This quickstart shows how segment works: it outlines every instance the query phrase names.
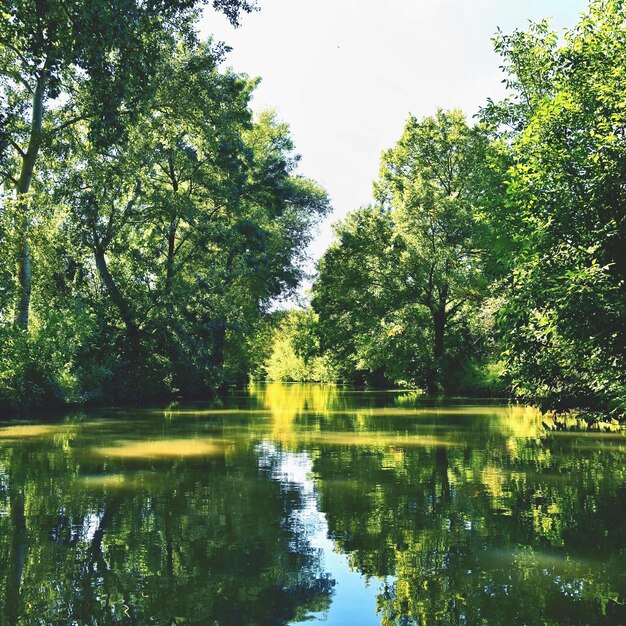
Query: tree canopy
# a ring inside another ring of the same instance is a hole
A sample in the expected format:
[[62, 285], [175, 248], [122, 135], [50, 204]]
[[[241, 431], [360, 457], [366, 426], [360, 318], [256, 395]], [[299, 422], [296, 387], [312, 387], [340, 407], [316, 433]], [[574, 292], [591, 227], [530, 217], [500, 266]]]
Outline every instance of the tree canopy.
[[[96, 34], [94, 6], [52, 2], [47, 13], [25, 15], [26, 7], [16, 6], [2, 16], [2, 93], [6, 118], [0, 220], [2, 267], [0, 290], [0, 402], [11, 405], [181, 394], [206, 394], [228, 382], [245, 379], [249, 338], [272, 300], [296, 288], [313, 226], [330, 208], [324, 189], [297, 173], [298, 161], [287, 125], [269, 111], [253, 117], [249, 104], [257, 80], [220, 68], [223, 46], [198, 39], [193, 27], [197, 11], [193, 2], [114, 4], [108, 26]], [[215, 2], [232, 19], [252, 6], [244, 2]], [[18, 270], [14, 276], [10, 269], [17, 259]]]
[[503, 102], [488, 101], [470, 127], [459, 112], [441, 112], [421, 120], [410, 118], [397, 145], [383, 153], [380, 178], [375, 184], [376, 206], [359, 209], [336, 227], [336, 239], [321, 260], [313, 299], [323, 343], [347, 379], [412, 383], [430, 391], [474, 388], [476, 392], [505, 390], [546, 410], [582, 410], [591, 420], [599, 416], [624, 418], [624, 378], [626, 294], [626, 219], [624, 211], [624, 153], [623, 60], [626, 7], [620, 0], [595, 0], [577, 26], [566, 32], [562, 40], [546, 20], [509, 35], [498, 33], [494, 45], [502, 57], [509, 95]]
[[449, 369], [446, 358], [463, 350], [468, 333], [471, 304], [485, 298], [487, 281], [484, 258], [485, 226], [480, 219], [480, 196], [487, 145], [486, 131], [480, 126], [469, 127], [461, 111], [439, 112], [420, 121], [411, 116], [397, 145], [383, 154], [380, 178], [375, 184], [376, 205], [356, 212], [337, 228], [337, 239], [320, 262], [320, 274], [314, 290], [313, 306], [319, 311], [321, 331], [330, 349], [341, 360], [352, 360], [352, 371], [367, 370], [391, 382], [401, 380], [422, 385], [431, 393], [443, 389]]

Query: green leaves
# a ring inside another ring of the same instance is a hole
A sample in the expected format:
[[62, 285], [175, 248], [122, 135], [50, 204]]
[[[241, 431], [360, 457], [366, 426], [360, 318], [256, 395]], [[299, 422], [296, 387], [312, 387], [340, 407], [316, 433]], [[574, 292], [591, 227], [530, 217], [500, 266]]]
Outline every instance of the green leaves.
[[[30, 252], [33, 269], [32, 323], [51, 344], [56, 340], [67, 360], [53, 359], [52, 372], [58, 367], [66, 373], [59, 395], [70, 401], [107, 396], [109, 400], [176, 393], [207, 394], [229, 381], [246, 379], [250, 336], [272, 299], [293, 291], [302, 275], [306, 247], [316, 221], [330, 210], [327, 195], [316, 183], [299, 175], [289, 128], [272, 113], [263, 113], [255, 121], [248, 103], [257, 81], [218, 67], [224, 48], [209, 41], [199, 43], [194, 28], [196, 2], [188, 0], [103, 3], [50, 3], [50, 13], [27, 13], [31, 1], [23, 0], [0, 23], [0, 67], [29, 71], [23, 85], [5, 73], [0, 79], [0, 95], [12, 104], [1, 112], [7, 124], [0, 136], [0, 143], [11, 148], [0, 164], [4, 179], [0, 215], [1, 260], [12, 267], [15, 246]], [[30, 291], [2, 272], [0, 276], [0, 328], [6, 325], [16, 296]], [[95, 324], [86, 325], [91, 351], [50, 321], [59, 310], [68, 315], [66, 329], [78, 329], [83, 311]], [[252, 10], [252, 2], [217, 0], [213, 4], [235, 22], [239, 11]], [[30, 193], [21, 190], [20, 204], [9, 200], [16, 169], [29, 173]], [[40, 129], [29, 130], [30, 89], [39, 85]], [[17, 237], [22, 220], [28, 227], [28, 237]], [[38, 149], [30, 152], [31, 139]]]
[[624, 324], [626, 266], [623, 253], [626, 243], [624, 204], [626, 146], [624, 134], [623, 71], [626, 49], [622, 38], [626, 15], [623, 3], [610, 0], [593, 3], [579, 25], [565, 35], [565, 46], [557, 48], [555, 33], [550, 33], [546, 23], [532, 26], [528, 32], [500, 38], [497, 48], [504, 57], [514, 104], [500, 120], [503, 124], [512, 120], [516, 133], [509, 136], [513, 162], [506, 175], [507, 202], [489, 216], [495, 229], [504, 227], [511, 245], [500, 247], [505, 252], [513, 287], [502, 317], [502, 331], [508, 357], [508, 373], [517, 392], [526, 399], [539, 401], [544, 408], [611, 411], [623, 392], [625, 344], [619, 337]]
[[379, 179], [374, 186], [378, 206], [359, 210], [337, 227], [338, 241], [330, 247], [320, 263], [320, 274], [314, 289], [313, 307], [319, 312], [324, 344], [346, 374], [354, 377], [361, 370], [373, 376], [383, 371], [388, 382], [406, 381], [435, 391], [452, 382], [443, 372], [459, 368], [458, 345], [450, 328], [456, 324], [464, 326], [469, 310], [467, 303], [481, 301], [485, 286], [484, 226], [479, 215], [486, 175], [487, 138], [483, 126], [469, 127], [460, 111], [440, 111], [433, 117], [420, 120], [410, 117], [398, 144], [383, 154]]

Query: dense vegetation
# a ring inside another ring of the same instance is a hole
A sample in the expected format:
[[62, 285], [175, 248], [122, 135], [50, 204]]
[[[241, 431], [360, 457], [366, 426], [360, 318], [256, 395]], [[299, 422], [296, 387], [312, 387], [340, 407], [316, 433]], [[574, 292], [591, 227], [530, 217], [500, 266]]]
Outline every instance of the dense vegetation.
[[421, 120], [411, 116], [397, 145], [383, 154], [373, 205], [357, 210], [336, 226], [336, 239], [320, 261], [312, 302], [317, 320], [318, 352], [343, 381], [418, 386], [430, 392], [486, 394], [510, 391], [521, 399], [558, 411], [581, 409], [592, 419], [600, 415], [622, 419], [626, 413], [626, 209], [626, 109], [624, 105], [626, 4], [620, 0], [596, 0], [577, 26], [560, 38], [545, 21], [531, 26], [527, 32], [499, 33], [494, 42], [503, 59], [509, 97], [501, 103], [488, 102], [471, 125], [459, 111], [440, 111]]
[[[299, 174], [288, 128], [269, 112], [252, 119], [249, 103], [256, 81], [220, 68], [225, 47], [199, 39], [194, 28], [202, 3], [189, 0], [99, 2], [19, 0], [1, 4], [0, 27], [0, 406], [48, 405], [52, 402], [112, 401], [172, 395], [206, 395], [228, 383], [258, 377], [418, 387], [429, 393], [512, 394], [545, 408], [622, 418], [626, 415], [626, 217], [626, 109], [624, 105], [626, 4], [621, 0], [594, 0], [578, 25], [560, 38], [545, 21], [496, 39], [510, 96], [502, 102], [488, 101], [471, 122], [458, 110], [442, 110], [422, 119], [410, 116], [398, 143], [383, 154], [372, 205], [358, 209], [336, 226], [336, 238], [320, 261], [310, 310], [269, 313], [273, 299], [293, 291], [302, 276], [303, 254], [316, 221], [330, 210], [325, 191]], [[246, 0], [213, 0], [233, 23], [254, 5]]]
[[[315, 221], [329, 210], [325, 191], [296, 173], [297, 161], [287, 127], [268, 112], [254, 120], [248, 103], [256, 81], [219, 68], [224, 47], [199, 40], [194, 29], [197, 12], [192, 0], [102, 2], [27, 1], [3, 4], [0, 13], [0, 93], [2, 113], [0, 207], [0, 406], [49, 405], [54, 402], [114, 401], [180, 394], [208, 394], [230, 381], [247, 379], [252, 332], [273, 297], [289, 292], [299, 283], [302, 256]], [[252, 6], [243, 0], [215, 0], [214, 5], [234, 21]]]

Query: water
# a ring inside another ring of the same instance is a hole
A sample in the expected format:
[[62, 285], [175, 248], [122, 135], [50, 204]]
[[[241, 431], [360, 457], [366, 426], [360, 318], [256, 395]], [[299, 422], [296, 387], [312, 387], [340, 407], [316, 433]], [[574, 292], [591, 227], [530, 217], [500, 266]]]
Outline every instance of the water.
[[408, 393], [349, 392], [332, 387], [273, 384], [231, 396], [222, 404], [75, 413], [56, 419], [0, 423], [0, 624], [181, 624], [234, 625], [323, 624], [327, 625], [534, 624], [626, 624], [626, 435], [547, 431], [545, 419], [530, 409], [464, 401], [434, 404]]

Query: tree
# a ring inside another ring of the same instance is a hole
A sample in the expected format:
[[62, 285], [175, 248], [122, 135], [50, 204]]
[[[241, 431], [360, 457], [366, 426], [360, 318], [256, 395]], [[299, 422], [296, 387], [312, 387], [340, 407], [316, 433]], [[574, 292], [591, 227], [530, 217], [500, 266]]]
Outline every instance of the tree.
[[358, 346], [347, 338], [338, 341], [342, 351], [340, 360], [353, 359], [364, 364], [365, 344], [379, 354], [368, 361], [380, 370], [393, 370], [395, 360], [404, 361], [408, 376], [432, 392], [442, 390], [446, 342], [453, 326], [462, 322], [471, 303], [479, 301], [488, 282], [485, 267], [483, 226], [480, 220], [480, 198], [487, 142], [484, 127], [468, 127], [461, 111], [439, 112], [434, 116], [420, 121], [410, 118], [397, 145], [383, 154], [380, 179], [375, 185], [377, 207], [359, 210], [337, 228], [339, 241], [330, 248], [320, 263], [320, 276], [315, 288], [314, 306], [320, 313], [321, 324], [330, 339], [335, 326], [338, 335], [353, 335]]
[[318, 326], [322, 353], [329, 355], [341, 378], [348, 381], [381, 385], [397, 382], [401, 380], [426, 385], [426, 372], [430, 369], [428, 320], [423, 311], [406, 293], [407, 286], [405, 282], [407, 268], [403, 261], [404, 246], [402, 240], [395, 236], [395, 227], [391, 213], [375, 207], [367, 207], [352, 213], [342, 222], [335, 226], [336, 239], [326, 251], [319, 263], [319, 273], [313, 288], [312, 306], [319, 316]]
[[623, 29], [626, 22], [626, 8], [620, 0], [594, 1], [580, 23], [566, 34], [562, 47], [546, 21], [532, 26], [529, 31], [497, 36], [496, 47], [504, 59], [511, 96], [504, 102], [487, 106], [485, 116], [501, 125], [500, 144], [512, 160], [506, 178], [508, 200], [489, 216], [501, 242], [502, 255], [510, 275], [510, 289], [501, 319], [508, 373], [518, 397], [538, 402], [546, 409], [568, 410], [575, 408], [624, 416], [626, 340], [622, 331], [626, 317], [626, 222], [625, 203], [626, 141], [623, 130], [626, 120], [623, 105], [624, 60]]
[[[121, 360], [134, 362], [134, 370], [146, 379], [146, 366], [157, 378], [154, 385], [188, 393], [200, 394], [221, 384], [227, 350], [252, 328], [271, 299], [298, 284], [301, 260], [314, 221], [329, 209], [325, 192], [309, 180], [295, 174], [296, 163], [287, 125], [278, 123], [272, 114], [262, 114], [254, 124], [247, 104], [255, 82], [217, 68], [209, 46], [180, 49], [169, 62], [154, 96], [154, 107], [130, 127], [124, 149], [104, 150], [92, 141], [81, 123], [73, 128], [73, 162], [64, 164], [58, 198], [71, 209], [67, 217], [78, 248], [86, 247], [93, 258], [91, 270], [103, 287], [101, 311], [108, 327], [115, 330], [118, 320], [125, 329]], [[123, 379], [129, 380], [129, 372], [124, 368]]]
[[270, 346], [264, 347], [267, 354], [264, 365], [264, 372], [257, 374], [257, 378], [275, 381], [306, 382], [334, 382], [336, 375], [326, 356], [321, 353], [318, 328], [318, 316], [311, 308], [301, 309], [292, 309], [283, 313], [276, 321], [274, 331], [268, 342]]
[[405, 253], [410, 271], [405, 281], [411, 284], [411, 295], [415, 302], [426, 307], [432, 317], [434, 370], [430, 376], [429, 389], [433, 391], [441, 387], [441, 370], [445, 347], [446, 332], [466, 303], [478, 297], [485, 283], [478, 237], [476, 183], [483, 163], [486, 146], [486, 136], [482, 127], [469, 128], [461, 111], [440, 111], [433, 117], [418, 121], [411, 116], [398, 144], [384, 154], [381, 167], [381, 179], [375, 188], [379, 201], [393, 211], [397, 234], [407, 248]]
[[[30, 333], [9, 328], [8, 316], [14, 291], [8, 271], [0, 272], [0, 377], [4, 381], [1, 402], [11, 404], [148, 396], [176, 393], [205, 394], [232, 380], [245, 380], [250, 336], [272, 300], [294, 289], [302, 274], [302, 263], [314, 223], [330, 209], [325, 190], [297, 173], [298, 159], [286, 125], [268, 111], [254, 120], [248, 103], [257, 81], [218, 67], [223, 49], [209, 42], [200, 43], [185, 27], [186, 13], [161, 39], [146, 98], [127, 115], [120, 112], [118, 134], [101, 135], [92, 116], [69, 117], [67, 106], [82, 106], [93, 86], [73, 78], [77, 91], [48, 113], [49, 120], [60, 120], [59, 131], [48, 136], [38, 159], [38, 172], [29, 191], [29, 259], [35, 260], [37, 289]], [[11, 261], [11, 246], [19, 247], [21, 236], [15, 226], [21, 215], [7, 185], [3, 185], [0, 230], [2, 261]]]
[[[168, 43], [176, 31], [186, 31], [186, 36], [193, 37], [188, 29], [195, 2], [191, 0], [166, 0], [145, 3], [134, 0], [119, 2], [77, 2], [69, 5], [64, 0], [20, 0], [2, 3], [0, 10], [0, 100], [6, 109], [2, 113], [5, 123], [2, 142], [12, 148], [11, 157], [2, 160], [4, 180], [10, 182], [15, 189], [18, 262], [15, 314], [15, 326], [28, 329], [31, 292], [31, 254], [28, 231], [31, 220], [29, 192], [40, 152], [52, 138], [82, 118], [87, 120], [93, 140], [105, 146], [123, 135], [126, 126], [152, 94], [155, 84], [153, 80], [161, 62], [168, 54]], [[214, 0], [214, 6], [222, 10], [235, 22], [240, 11], [253, 8], [246, 0]]]

